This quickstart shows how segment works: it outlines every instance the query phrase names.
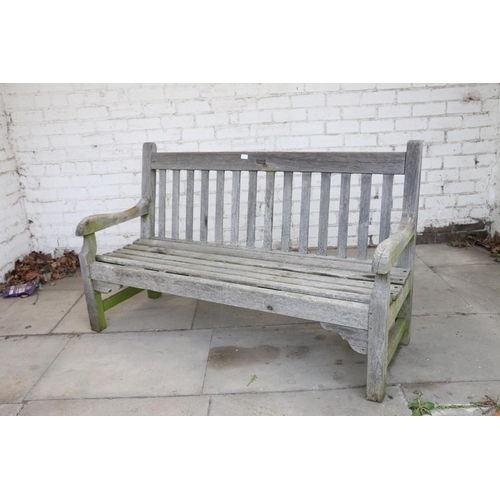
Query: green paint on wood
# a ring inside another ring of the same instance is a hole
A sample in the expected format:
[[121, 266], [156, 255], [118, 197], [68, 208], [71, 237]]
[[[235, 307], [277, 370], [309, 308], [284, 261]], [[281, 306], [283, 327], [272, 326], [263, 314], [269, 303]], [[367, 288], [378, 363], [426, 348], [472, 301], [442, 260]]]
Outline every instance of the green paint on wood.
[[106, 311], [115, 306], [137, 294], [144, 290], [143, 289], [130, 287], [127, 287], [114, 295], [102, 301], [103, 306], [103, 310]]

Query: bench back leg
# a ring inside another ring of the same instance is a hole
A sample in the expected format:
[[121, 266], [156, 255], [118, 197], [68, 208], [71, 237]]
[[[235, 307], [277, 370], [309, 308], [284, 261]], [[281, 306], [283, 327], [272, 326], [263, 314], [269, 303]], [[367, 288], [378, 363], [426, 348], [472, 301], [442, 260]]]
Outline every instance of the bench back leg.
[[96, 251], [97, 247], [94, 233], [84, 236], [83, 246], [79, 256], [85, 295], [88, 310], [91, 329], [96, 332], [100, 332], [107, 327], [104, 312], [104, 308], [101, 293], [95, 290], [90, 277], [89, 266], [95, 259]]

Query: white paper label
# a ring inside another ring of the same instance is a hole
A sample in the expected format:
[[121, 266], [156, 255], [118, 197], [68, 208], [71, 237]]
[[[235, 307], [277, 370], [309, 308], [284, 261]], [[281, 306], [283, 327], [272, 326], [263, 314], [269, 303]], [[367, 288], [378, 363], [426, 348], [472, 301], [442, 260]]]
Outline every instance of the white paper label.
[[248, 158], [248, 154], [241, 154], [241, 159], [247, 160]]

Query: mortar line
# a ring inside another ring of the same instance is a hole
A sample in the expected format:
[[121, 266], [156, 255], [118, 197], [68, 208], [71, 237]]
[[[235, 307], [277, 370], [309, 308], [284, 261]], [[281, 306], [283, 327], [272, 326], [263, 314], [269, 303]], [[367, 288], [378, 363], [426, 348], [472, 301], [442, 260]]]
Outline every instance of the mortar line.
[[22, 402], [23, 404], [27, 401], [29, 401], [27, 398], [37, 385], [53, 364], [55, 361], [60, 355], [64, 349], [71, 339], [73, 337], [69, 336], [67, 340], [61, 348], [60, 350], [49, 365], [47, 367], [45, 371], [43, 372], [35, 383], [23, 398]]
[[213, 337], [214, 329], [212, 329], [210, 339], [208, 351], [206, 364], [205, 369], [202, 386], [201, 390], [201, 394], [204, 394], [205, 383], [206, 381], [206, 377], [208, 369], [208, 365], [210, 354], [210, 349], [211, 351]]
[[84, 292], [82, 291], [80, 296], [78, 297], [74, 303], [62, 317], [57, 323], [49, 332], [49, 334], [52, 334], [54, 331], [64, 319], [73, 309], [82, 297], [84, 294]]

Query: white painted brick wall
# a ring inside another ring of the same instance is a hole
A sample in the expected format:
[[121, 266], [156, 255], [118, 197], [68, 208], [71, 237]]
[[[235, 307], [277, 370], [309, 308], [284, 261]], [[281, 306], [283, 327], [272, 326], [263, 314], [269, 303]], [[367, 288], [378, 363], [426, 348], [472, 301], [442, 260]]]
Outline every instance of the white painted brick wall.
[[[480, 220], [500, 222], [499, 211], [495, 204], [499, 196], [498, 150], [499, 134], [499, 84], [299, 84], [3, 84], [0, 88], [7, 112], [12, 118], [10, 138], [26, 192], [26, 207], [32, 226], [34, 248], [47, 251], [65, 247], [78, 250], [82, 242], [74, 234], [76, 222], [90, 213], [123, 210], [135, 204], [140, 195], [141, 148], [144, 141], [155, 141], [160, 151], [254, 151], [258, 150], [403, 151], [408, 140], [417, 139], [425, 141], [419, 228]], [[106, 250], [138, 237], [138, 220], [102, 232], [98, 240], [101, 249]], [[297, 242], [300, 207], [300, 188], [298, 178], [293, 193], [292, 239]], [[354, 236], [357, 220], [356, 208], [360, 180], [353, 178], [351, 225]], [[337, 180], [332, 180], [331, 222], [335, 224], [339, 187]], [[277, 179], [275, 237], [279, 241], [281, 187]], [[396, 216], [401, 212], [402, 181], [396, 178], [394, 206]], [[319, 176], [313, 178], [312, 216], [318, 213]], [[242, 180], [241, 238], [245, 235], [246, 187]], [[258, 245], [262, 241], [263, 209], [259, 202], [257, 226]], [[377, 241], [379, 215], [374, 212], [370, 232]], [[380, 192], [381, 179], [374, 178], [373, 194]], [[311, 222], [311, 244], [317, 233], [317, 223]], [[228, 222], [230, 203], [228, 199], [225, 213]], [[230, 189], [231, 179], [228, 174], [225, 185]], [[335, 229], [329, 243], [335, 245]], [[213, 211], [214, 196], [212, 191], [210, 202]]]
[[30, 234], [28, 228], [28, 222], [24, 202], [24, 196], [20, 184], [13, 152], [9, 143], [7, 130], [9, 117], [5, 114], [2, 100], [0, 95], [0, 282], [4, 282], [5, 274], [13, 268], [16, 260], [23, 257], [30, 252], [31, 248]]

